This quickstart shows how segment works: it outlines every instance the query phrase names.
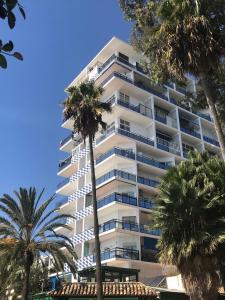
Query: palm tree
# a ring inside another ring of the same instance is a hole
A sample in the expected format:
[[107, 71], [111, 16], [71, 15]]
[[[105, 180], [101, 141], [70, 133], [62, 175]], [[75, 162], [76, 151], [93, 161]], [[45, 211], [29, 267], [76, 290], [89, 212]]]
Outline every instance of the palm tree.
[[152, 79], [156, 81], [162, 81], [172, 77], [178, 80], [184, 80], [187, 73], [194, 75], [198, 79], [205, 96], [206, 101], [214, 120], [215, 128], [221, 148], [224, 161], [225, 159], [225, 137], [222, 130], [221, 123], [216, 105], [216, 94], [211, 79], [211, 74], [224, 64], [225, 44], [225, 9], [223, 0], [172, 0], [164, 1], [120, 0], [120, 3], [127, 19], [134, 22], [132, 37], [134, 45], [145, 54], [148, 59], [147, 65]]
[[185, 288], [191, 300], [212, 300], [216, 298], [219, 281], [217, 270], [219, 261], [218, 252], [225, 239], [225, 221], [224, 217], [225, 207], [225, 195], [224, 191], [225, 171], [225, 163], [216, 157], [211, 157], [206, 153], [201, 154], [196, 151], [189, 155], [189, 159], [180, 163], [177, 167], [170, 169], [164, 177], [159, 187], [160, 191], [154, 217], [155, 227], [161, 229], [162, 233], [158, 243], [159, 253], [159, 258], [162, 263], [175, 265], [182, 276]]
[[111, 112], [111, 105], [107, 103], [100, 102], [100, 98], [103, 93], [103, 89], [100, 87], [96, 87], [93, 81], [82, 82], [79, 86], [73, 86], [68, 89], [69, 95], [64, 104], [64, 115], [66, 119], [71, 118], [73, 121], [74, 131], [81, 135], [85, 143], [87, 137], [89, 142], [91, 173], [92, 190], [93, 204], [94, 226], [95, 245], [96, 267], [97, 291], [99, 300], [103, 299], [102, 281], [101, 262], [100, 250], [99, 231], [99, 226], [97, 210], [96, 183], [94, 163], [93, 144], [94, 139], [96, 134], [100, 127], [105, 130], [107, 124], [103, 121], [102, 116], [102, 112]]
[[42, 253], [52, 257], [56, 265], [62, 270], [64, 267], [64, 262], [68, 264], [73, 274], [76, 272], [75, 263], [76, 255], [74, 251], [73, 246], [68, 238], [62, 234], [56, 233], [56, 228], [61, 227], [70, 230], [72, 229], [64, 223], [65, 218], [72, 216], [65, 214], [57, 214], [56, 209], [52, 209], [51, 205], [55, 199], [54, 195], [45, 201], [41, 200], [44, 190], [38, 195], [35, 188], [30, 187], [28, 190], [24, 188], [20, 188], [19, 191], [14, 191], [15, 198], [5, 193], [1, 199], [0, 197], [0, 210], [2, 214], [0, 217], [0, 258], [8, 257], [8, 264], [22, 266], [24, 270], [24, 279], [22, 297], [23, 300], [28, 300], [31, 268], [35, 260], [39, 258]]

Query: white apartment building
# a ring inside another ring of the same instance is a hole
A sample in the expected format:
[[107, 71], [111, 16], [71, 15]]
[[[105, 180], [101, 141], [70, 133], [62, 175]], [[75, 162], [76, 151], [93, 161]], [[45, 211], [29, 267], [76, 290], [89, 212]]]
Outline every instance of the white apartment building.
[[[212, 119], [206, 112], [193, 112], [190, 106], [182, 107], [179, 100], [185, 97], [186, 90], [171, 83], [165, 86], [151, 86], [145, 71], [141, 68], [140, 63], [143, 58], [128, 44], [114, 37], [81, 72], [70, 85], [76, 85], [85, 80], [93, 80], [104, 88], [103, 101], [112, 103], [112, 113], [103, 115], [108, 125], [107, 130], [103, 132], [98, 132], [94, 144], [95, 164], [96, 176], [102, 264], [107, 265], [135, 269], [140, 269], [139, 281], [145, 281], [149, 278], [160, 275], [165, 271], [156, 259], [156, 245], [160, 232], [152, 229], [152, 212], [155, 205], [154, 200], [158, 192], [157, 187], [161, 177], [168, 169], [186, 158], [188, 151], [195, 148], [201, 151], [206, 150], [214, 154], [219, 152], [219, 147]], [[78, 134], [74, 133], [71, 120], [63, 120], [62, 127], [68, 129], [69, 135], [60, 142], [60, 150], [65, 152], [67, 156], [65, 160], [60, 162], [58, 175], [65, 178], [57, 187], [57, 194], [63, 196], [59, 212], [73, 214], [77, 220], [70, 219], [65, 221], [74, 228], [71, 232], [66, 231], [74, 244], [78, 257], [78, 270], [95, 265], [94, 250], [93, 222], [89, 152], [88, 145], [84, 144]], [[195, 88], [194, 84], [190, 81], [187, 88], [191, 90]], [[64, 233], [64, 228], [58, 228], [59, 232]]]

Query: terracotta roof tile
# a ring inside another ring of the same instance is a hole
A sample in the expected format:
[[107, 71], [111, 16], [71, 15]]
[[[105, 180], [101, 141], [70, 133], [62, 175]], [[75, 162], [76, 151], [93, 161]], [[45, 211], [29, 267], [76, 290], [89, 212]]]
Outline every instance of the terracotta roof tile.
[[[140, 282], [104, 282], [103, 285], [103, 292], [104, 296], [143, 296], [148, 297], [151, 299], [156, 299], [157, 293], [149, 287]], [[49, 292], [49, 295], [53, 297], [67, 296], [71, 296], [75, 297], [84, 296], [93, 297], [97, 295], [97, 283], [84, 283], [78, 282], [80, 283], [70, 283], [66, 284], [60, 289]]]

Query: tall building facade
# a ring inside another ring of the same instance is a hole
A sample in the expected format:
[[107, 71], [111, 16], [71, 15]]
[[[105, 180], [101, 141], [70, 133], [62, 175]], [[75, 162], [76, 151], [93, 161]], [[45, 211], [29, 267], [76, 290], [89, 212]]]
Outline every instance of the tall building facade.
[[[98, 131], [94, 144], [95, 165], [100, 233], [102, 264], [110, 266], [127, 268], [140, 270], [139, 280], [144, 282], [148, 278], [162, 274], [164, 270], [156, 260], [156, 245], [160, 232], [152, 228], [152, 212], [155, 206], [155, 201], [158, 191], [157, 187], [160, 181], [160, 177], [170, 168], [186, 158], [189, 151], [196, 148], [200, 151], [206, 150], [214, 154], [219, 153], [219, 144], [217, 140], [211, 116], [205, 112], [194, 112], [190, 105], [183, 105], [182, 100], [185, 96], [186, 90], [173, 84], [155, 87], [151, 85], [145, 72], [141, 67], [140, 63], [143, 58], [128, 44], [114, 37], [80, 73], [70, 85], [77, 85], [85, 80], [94, 80], [96, 84], [105, 88], [101, 101], [110, 102], [112, 106], [112, 113], [103, 115], [107, 125], [107, 131]], [[73, 133], [73, 122], [69, 119], [63, 120], [62, 127], [68, 129], [69, 135], [60, 142], [60, 150], [66, 152], [68, 157], [59, 164], [58, 175], [65, 178], [57, 187], [57, 194], [63, 196], [59, 210], [63, 213], [69, 213], [75, 216], [77, 220], [71, 219], [65, 220], [74, 229], [69, 232], [62, 228], [58, 228], [59, 232], [68, 234], [75, 247], [78, 257], [78, 270], [95, 265], [95, 250], [93, 230], [93, 218], [89, 150], [77, 133]], [[193, 91], [196, 87], [190, 79], [187, 88]]]

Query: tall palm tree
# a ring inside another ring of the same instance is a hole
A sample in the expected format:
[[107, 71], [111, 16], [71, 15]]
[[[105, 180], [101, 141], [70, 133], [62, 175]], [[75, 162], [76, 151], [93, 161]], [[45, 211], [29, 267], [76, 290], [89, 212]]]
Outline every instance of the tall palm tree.
[[97, 290], [97, 295], [99, 300], [103, 299], [102, 279], [101, 264], [100, 244], [99, 235], [99, 226], [97, 210], [96, 183], [95, 170], [94, 163], [93, 142], [97, 131], [101, 128], [105, 130], [107, 124], [103, 121], [102, 114], [104, 112], [111, 112], [111, 105], [107, 103], [100, 102], [100, 98], [103, 93], [103, 88], [95, 86], [93, 81], [82, 82], [79, 86], [73, 86], [68, 89], [69, 95], [64, 104], [64, 115], [66, 119], [71, 118], [73, 121], [74, 131], [80, 134], [85, 142], [88, 137], [89, 142], [91, 173], [92, 190], [93, 206], [94, 226], [95, 246], [96, 266]]
[[160, 228], [162, 233], [158, 243], [159, 253], [159, 258], [162, 263], [175, 265], [181, 274], [187, 292], [190, 296], [190, 300], [212, 300], [217, 299], [217, 290], [219, 282], [217, 271], [219, 261], [218, 254], [220, 247], [225, 242], [225, 221], [224, 217], [225, 207], [225, 190], [224, 186], [225, 176], [225, 163], [216, 157], [211, 157], [206, 153], [201, 154], [196, 151], [190, 155], [188, 160], [180, 163], [177, 167], [170, 169], [164, 177], [159, 187], [160, 191], [156, 209], [154, 213], [154, 219], [156, 228]]
[[224, 161], [225, 159], [225, 140], [216, 104], [216, 95], [215, 90], [211, 81], [211, 74], [223, 65], [225, 52], [225, 11], [224, 0], [170, 0], [166, 1], [162, 0], [157, 1], [145, 0], [120, 0], [120, 3], [127, 19], [134, 22], [133, 31], [133, 44], [146, 55], [149, 60], [147, 64], [152, 79], [159, 80], [164, 80], [172, 77], [182, 81], [187, 73], [194, 75], [198, 79], [208, 105], [214, 120], [215, 128], [221, 148]]
[[57, 214], [56, 209], [52, 209], [51, 205], [55, 199], [54, 195], [45, 201], [42, 201], [42, 197], [44, 190], [38, 195], [35, 188], [30, 187], [28, 190], [24, 188], [20, 188], [19, 191], [14, 191], [15, 198], [5, 193], [1, 199], [0, 197], [0, 209], [1, 213], [0, 220], [0, 257], [7, 257], [11, 265], [15, 264], [23, 267], [24, 271], [24, 280], [22, 296], [22, 300], [28, 300], [29, 292], [29, 285], [31, 268], [35, 260], [39, 258], [42, 253], [52, 257], [56, 265], [62, 270], [64, 267], [64, 263], [67, 263], [74, 275], [76, 270], [75, 265], [76, 254], [70, 241], [65, 235], [56, 232], [56, 228], [61, 227], [70, 230], [72, 229], [64, 223], [65, 218], [72, 216], [65, 214]]

